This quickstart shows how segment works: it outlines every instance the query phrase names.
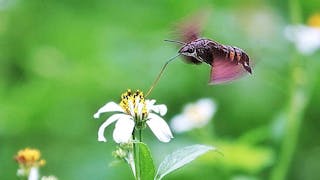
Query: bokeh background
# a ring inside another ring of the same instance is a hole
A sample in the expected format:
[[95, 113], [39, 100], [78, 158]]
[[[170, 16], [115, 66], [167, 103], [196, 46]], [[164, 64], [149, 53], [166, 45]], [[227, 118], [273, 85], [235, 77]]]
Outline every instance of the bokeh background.
[[320, 50], [308, 56], [299, 54], [293, 45], [284, 37], [284, 30], [287, 25], [295, 23], [305, 24], [311, 15], [320, 11], [320, 4], [318, 0], [292, 1], [261, 0], [189, 1], [144, 1], [66, 0], [62, 1], [44, 0], [0, 0], [0, 179], [16, 179], [17, 164], [13, 158], [19, 149], [30, 147], [40, 149], [47, 164], [40, 170], [43, 175], [54, 175], [61, 179], [134, 179], [126, 164], [109, 165], [114, 160], [111, 154], [116, 145], [111, 141], [113, 127], [108, 128], [106, 132], [109, 143], [98, 143], [97, 138], [97, 130], [108, 114], [101, 119], [93, 120], [93, 114], [107, 101], [119, 101], [120, 94], [128, 88], [147, 91], [165, 61], [177, 53], [176, 45], [164, 42], [163, 39], [177, 39], [173, 34], [175, 25], [196, 13], [204, 10], [210, 12], [203, 30], [203, 36], [225, 44], [230, 44], [246, 50], [251, 57], [254, 65], [253, 75], [249, 75], [229, 84], [214, 86], [207, 85], [210, 69], [207, 65], [189, 65], [178, 59], [170, 64], [162, 78], [150, 97], [168, 106], [168, 113], [165, 117], [168, 121], [182, 110], [185, 104], [205, 97], [214, 99], [217, 103], [217, 111], [214, 117], [206, 127], [181, 134], [175, 134], [175, 138], [168, 144], [159, 142], [148, 129], [144, 136], [152, 151], [157, 166], [166, 154], [182, 146], [193, 144], [210, 144], [217, 147], [224, 155], [209, 153], [193, 163], [166, 177], [166, 179], [231, 179], [235, 180], [278, 179], [307, 180], [320, 179], [320, 143], [319, 138], [320, 118], [320, 77]]

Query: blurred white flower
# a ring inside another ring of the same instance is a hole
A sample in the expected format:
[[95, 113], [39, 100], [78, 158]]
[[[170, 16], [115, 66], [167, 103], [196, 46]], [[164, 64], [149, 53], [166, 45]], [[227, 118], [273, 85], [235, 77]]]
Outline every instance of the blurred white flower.
[[311, 16], [308, 21], [308, 25], [290, 25], [286, 27], [284, 33], [286, 38], [290, 41], [294, 43], [298, 51], [302, 54], [306, 55], [310, 55], [312, 54], [319, 49], [320, 49], [320, 15], [318, 14], [314, 14], [316, 15]]
[[58, 178], [52, 175], [48, 176], [44, 176], [40, 179], [43, 180], [58, 180]]
[[145, 100], [142, 92], [138, 91], [132, 92], [129, 90], [122, 94], [120, 104], [113, 102], [109, 102], [99, 109], [97, 113], [94, 114], [94, 118], [99, 118], [101, 113], [110, 112], [118, 112], [107, 119], [100, 127], [98, 131], [98, 141], [106, 142], [107, 141], [104, 135], [104, 131], [107, 126], [116, 121], [115, 128], [113, 132], [113, 138], [115, 142], [120, 143], [128, 143], [131, 139], [134, 128], [144, 128], [146, 123], [158, 139], [163, 142], [169, 142], [173, 136], [170, 129], [165, 120], [160, 117], [165, 115], [167, 111], [167, 107], [163, 104], [159, 105], [155, 105], [156, 100]]
[[205, 126], [212, 118], [216, 111], [216, 104], [213, 100], [208, 98], [198, 100], [196, 103], [190, 103], [185, 106], [183, 111], [181, 114], [177, 115], [171, 120], [171, 124], [170, 124], [174, 132], [180, 133], [191, 130], [195, 128], [199, 128]]
[[292, 26], [287, 26], [285, 29], [285, 35], [288, 40], [294, 43], [298, 51], [302, 54], [306, 55], [310, 55], [320, 48], [320, 29], [303, 25], [294, 25], [296, 26], [290, 25]]

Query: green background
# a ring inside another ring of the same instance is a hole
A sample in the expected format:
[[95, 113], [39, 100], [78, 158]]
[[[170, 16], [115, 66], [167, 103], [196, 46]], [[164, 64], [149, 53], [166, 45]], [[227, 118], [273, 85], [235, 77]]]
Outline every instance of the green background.
[[201, 143], [217, 146], [224, 155], [209, 153], [195, 162], [167, 176], [167, 179], [224, 179], [242, 180], [247, 179], [278, 179], [287, 173], [286, 179], [320, 179], [320, 143], [319, 139], [320, 73], [320, 50], [310, 56], [299, 55], [292, 44], [286, 40], [283, 33], [285, 26], [294, 22], [305, 23], [310, 15], [320, 11], [320, 3], [316, 0], [296, 1], [238, 0], [214, 1], [142, 1], [68, 0], [61, 1], [45, 0], [0, 0], [0, 179], [16, 179], [17, 164], [13, 158], [17, 151], [26, 147], [39, 148], [47, 164], [40, 170], [43, 175], [54, 175], [61, 179], [133, 179], [130, 170], [125, 163], [110, 167], [113, 160], [111, 153], [116, 146], [112, 141], [112, 126], [106, 130], [107, 143], [97, 142], [97, 130], [108, 115], [96, 120], [92, 116], [103, 104], [109, 101], [119, 102], [120, 94], [128, 88], [147, 91], [165, 61], [177, 53], [178, 48], [173, 44], [164, 42], [163, 39], [176, 39], [173, 27], [178, 23], [202, 11], [208, 11], [209, 15], [203, 31], [203, 36], [225, 44], [230, 44], [246, 50], [253, 61], [253, 75], [249, 75], [229, 84], [214, 86], [208, 86], [210, 67], [206, 65], [189, 65], [178, 59], [170, 64], [159, 83], [150, 96], [168, 107], [168, 113], [164, 118], [169, 121], [174, 115], [179, 114], [185, 104], [206, 97], [214, 99], [218, 105], [217, 113], [207, 127], [178, 135], [168, 144], [159, 142], [148, 129], [143, 134], [155, 157], [156, 167], [167, 153], [186, 145]]

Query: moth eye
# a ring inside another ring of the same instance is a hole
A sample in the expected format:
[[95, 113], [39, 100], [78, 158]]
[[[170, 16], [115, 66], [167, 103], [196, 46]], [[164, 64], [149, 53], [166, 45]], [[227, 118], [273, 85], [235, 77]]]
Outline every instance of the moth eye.
[[191, 48], [186, 51], [189, 53], [193, 53], [194, 52], [194, 48]]

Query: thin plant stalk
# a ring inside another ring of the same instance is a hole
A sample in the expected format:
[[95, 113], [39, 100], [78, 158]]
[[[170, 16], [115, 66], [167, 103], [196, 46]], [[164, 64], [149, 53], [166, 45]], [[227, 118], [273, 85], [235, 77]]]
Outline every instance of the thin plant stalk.
[[[302, 122], [305, 109], [309, 100], [310, 92], [306, 69], [306, 65], [304, 61], [303, 57], [296, 52], [293, 55], [292, 61], [290, 87], [291, 85], [288, 107], [287, 105], [286, 114], [285, 131], [282, 143], [280, 146], [279, 160], [275, 166], [271, 174], [271, 180], [275, 180], [286, 179], [295, 150], [296, 149], [300, 126]], [[289, 7], [291, 20], [293, 24], [301, 23], [301, 14], [300, 9], [299, 0], [289, 0]]]
[[[282, 179], [286, 179], [286, 178], [297, 144], [298, 137], [301, 123], [303, 119], [304, 111], [306, 107], [309, 98], [309, 94], [303, 85], [299, 83], [299, 76], [292, 79], [294, 81], [292, 86], [289, 104], [287, 108], [287, 113], [285, 127], [285, 132], [282, 143], [280, 147], [280, 153], [279, 160], [274, 169], [272, 173], [271, 179], [274, 180]], [[297, 76], [297, 73], [304, 73], [302, 68], [297, 67], [293, 69], [293, 73]], [[298, 75], [303, 77], [303, 74]]]
[[141, 167], [140, 155], [139, 142], [143, 142], [141, 141], [142, 139], [142, 130], [140, 129], [135, 129], [133, 133], [133, 138], [135, 142], [133, 145], [133, 150], [135, 165], [135, 173], [136, 171], [135, 176], [136, 180], [141, 180], [141, 171], [140, 167]]

